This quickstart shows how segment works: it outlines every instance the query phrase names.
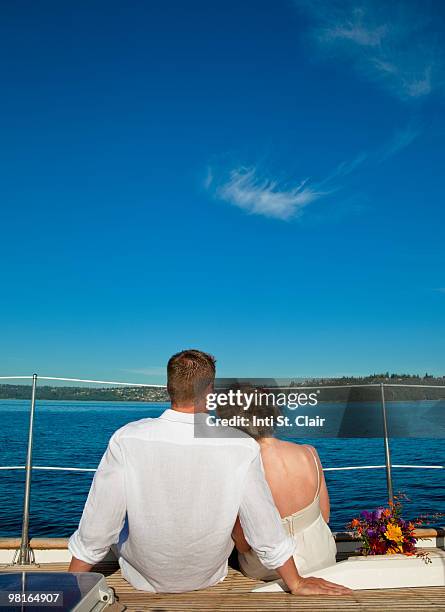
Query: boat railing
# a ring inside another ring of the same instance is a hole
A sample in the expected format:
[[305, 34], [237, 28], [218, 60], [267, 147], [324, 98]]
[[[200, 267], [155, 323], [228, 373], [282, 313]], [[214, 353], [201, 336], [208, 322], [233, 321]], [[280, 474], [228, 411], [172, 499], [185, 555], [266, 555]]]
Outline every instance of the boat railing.
[[[124, 382], [62, 377], [44, 376], [34, 374], [30, 376], [0, 376], [0, 381], [7, 380], [31, 380], [31, 394], [26, 462], [25, 465], [0, 466], [0, 471], [9, 470], [25, 470], [25, 484], [23, 504], [21, 543], [19, 548], [16, 552], [13, 563], [20, 565], [25, 565], [33, 563], [33, 553], [30, 547], [29, 530], [29, 521], [31, 490], [31, 478], [33, 470], [50, 471], [83, 472], [95, 473], [96, 468], [83, 468], [67, 466], [36, 466], [32, 464], [34, 421], [37, 387], [37, 380], [90, 384], [108, 385], [126, 387], [138, 387], [166, 389], [166, 385], [142, 383]], [[380, 399], [383, 428], [382, 437], [384, 444], [385, 464], [379, 465], [346, 466], [342, 467], [324, 467], [324, 472], [385, 469], [387, 486], [388, 500], [393, 501], [392, 469], [415, 469], [430, 470], [445, 469], [444, 465], [416, 465], [392, 464], [390, 451], [385, 392], [385, 388], [394, 387], [445, 389], [445, 385], [412, 384], [380, 382], [357, 384], [349, 383], [340, 385], [322, 384], [311, 386], [306, 384], [289, 387], [294, 390], [299, 388], [314, 389], [376, 388], [380, 388]]]

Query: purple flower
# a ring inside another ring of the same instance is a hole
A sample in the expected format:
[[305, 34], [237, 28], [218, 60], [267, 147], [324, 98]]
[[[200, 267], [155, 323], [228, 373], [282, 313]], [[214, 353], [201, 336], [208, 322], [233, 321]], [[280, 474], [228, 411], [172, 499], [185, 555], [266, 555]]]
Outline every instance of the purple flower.
[[382, 507], [378, 507], [373, 514], [375, 515], [375, 519], [378, 520], [380, 520], [381, 519], [384, 508]]

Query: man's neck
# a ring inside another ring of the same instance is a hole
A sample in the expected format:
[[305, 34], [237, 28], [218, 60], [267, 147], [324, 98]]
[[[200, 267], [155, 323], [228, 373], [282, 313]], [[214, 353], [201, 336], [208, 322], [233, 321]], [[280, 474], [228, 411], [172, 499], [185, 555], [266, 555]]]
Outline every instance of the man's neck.
[[199, 413], [203, 413], [207, 412], [205, 405], [203, 406], [196, 405], [192, 404], [180, 404], [180, 405], [172, 403], [171, 405], [171, 409], [182, 413], [190, 414]]

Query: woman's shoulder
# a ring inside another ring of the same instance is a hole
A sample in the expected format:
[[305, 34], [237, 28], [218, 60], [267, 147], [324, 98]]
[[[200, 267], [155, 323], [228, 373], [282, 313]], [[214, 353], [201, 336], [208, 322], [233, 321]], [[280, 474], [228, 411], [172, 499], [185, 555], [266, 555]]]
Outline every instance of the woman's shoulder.
[[315, 455], [315, 457], [318, 457], [317, 451], [313, 446], [305, 444], [301, 444], [294, 442], [290, 441], [280, 440], [279, 443], [281, 450], [287, 453], [297, 456], [306, 457], [310, 457], [311, 454]]

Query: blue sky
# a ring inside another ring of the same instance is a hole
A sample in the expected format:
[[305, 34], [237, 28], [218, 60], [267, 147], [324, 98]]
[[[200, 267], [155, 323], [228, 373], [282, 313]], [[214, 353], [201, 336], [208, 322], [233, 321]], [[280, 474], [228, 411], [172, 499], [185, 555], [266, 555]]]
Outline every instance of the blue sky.
[[172, 352], [192, 346], [215, 353], [221, 376], [304, 376], [358, 374], [389, 370], [445, 374], [445, 275], [443, 174], [445, 127], [444, 45], [445, 7], [441, 1], [361, 2], [310, 1], [244, 2], [1, 2], [0, 48], [1, 108], [0, 182], [2, 283], [0, 373], [98, 377], [141, 382], [162, 382], [164, 365]]

